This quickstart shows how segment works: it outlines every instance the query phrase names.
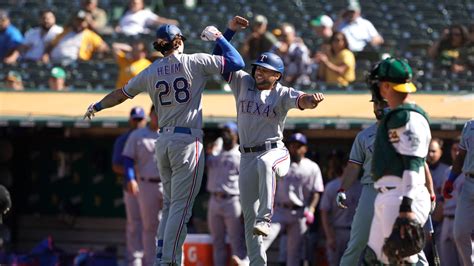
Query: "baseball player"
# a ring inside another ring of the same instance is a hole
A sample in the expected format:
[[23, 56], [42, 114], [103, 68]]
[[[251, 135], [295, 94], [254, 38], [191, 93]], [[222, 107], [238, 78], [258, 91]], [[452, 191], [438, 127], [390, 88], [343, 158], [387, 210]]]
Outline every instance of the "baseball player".
[[143, 248], [141, 238], [142, 224], [137, 197], [136, 199], [131, 193], [132, 182], [126, 183], [124, 177], [124, 158], [122, 154], [125, 144], [131, 132], [136, 129], [144, 127], [146, 122], [144, 109], [140, 107], [133, 107], [130, 112], [130, 116], [129, 120], [130, 130], [119, 136], [115, 141], [113, 148], [112, 169], [119, 179], [124, 182], [124, 190], [123, 195], [126, 213], [126, 247], [127, 253], [126, 255], [127, 265], [132, 266], [141, 265], [143, 253], [142, 255]]
[[141, 233], [143, 246], [143, 265], [152, 265], [154, 261], [156, 246], [156, 235], [159, 222], [161, 218], [161, 211], [163, 203], [163, 187], [160, 179], [154, 154], [155, 148], [155, 143], [158, 136], [158, 118], [153, 105], [149, 112], [150, 120], [148, 126], [134, 130], [130, 135], [126, 142], [123, 152], [125, 167], [125, 178], [129, 189], [132, 195], [138, 198], [138, 204], [142, 225]]
[[163, 202], [162, 219], [160, 223], [158, 232], [157, 251], [155, 265], [181, 265], [182, 248], [187, 232], [187, 223], [190, 217], [194, 200], [200, 188], [204, 166], [204, 157], [202, 139], [202, 121], [201, 96], [207, 79], [210, 75], [215, 74], [236, 71], [244, 67], [243, 59], [235, 49], [222, 35], [216, 27], [207, 27], [201, 35], [207, 40], [216, 41], [222, 51], [222, 56], [200, 53], [188, 55], [183, 53], [185, 38], [178, 27], [166, 24], [158, 28], [154, 48], [165, 56], [156, 60], [148, 67], [133, 78], [122, 88], [111, 92], [100, 101], [89, 106], [84, 116], [90, 119], [97, 112], [103, 109], [112, 107], [145, 91], [149, 94], [159, 118], [160, 132], [156, 145], [156, 157], [161, 179], [163, 186]]
[[326, 184], [325, 192], [323, 194], [320, 207], [322, 225], [326, 238], [326, 253], [329, 265], [334, 266], [338, 265], [350, 239], [351, 225], [355, 211], [355, 209], [361, 193], [362, 187], [359, 181], [354, 182], [347, 190], [345, 193], [346, 197], [345, 202], [348, 207], [345, 209], [338, 208], [336, 198], [342, 183], [342, 175], [345, 162], [344, 156], [337, 156], [337, 152], [332, 160], [333, 160], [335, 178]]
[[208, 154], [206, 162], [208, 176], [207, 185], [207, 189], [211, 195], [209, 203], [208, 216], [208, 223], [213, 242], [213, 253], [214, 265], [226, 265], [227, 261], [227, 255], [225, 241], [226, 233], [229, 240], [234, 261], [241, 263], [246, 260], [246, 254], [244, 234], [244, 229], [241, 220], [242, 211], [239, 199], [239, 188], [238, 183], [240, 160], [240, 152], [237, 143], [238, 138], [237, 134], [237, 125], [233, 122], [228, 122], [224, 127], [222, 134], [223, 146], [221, 153], [217, 155]]
[[[291, 135], [287, 142], [291, 162], [288, 173], [286, 177], [277, 181], [277, 188], [275, 196], [275, 208], [271, 227], [272, 229], [269, 237], [264, 238], [265, 251], [282, 230], [286, 231], [286, 244], [280, 245], [280, 252], [286, 260], [286, 265], [291, 266], [299, 266], [303, 257], [302, 248], [305, 234], [308, 229], [308, 226], [314, 222], [314, 213], [320, 197], [320, 193], [324, 192], [324, 187], [321, 172], [319, 166], [311, 160], [304, 157], [308, 150], [306, 136], [300, 133], [296, 133]], [[282, 246], [287, 248], [283, 250]]]
[[474, 261], [474, 244], [471, 236], [474, 228], [474, 141], [474, 120], [469, 120], [464, 126], [459, 147], [459, 151], [453, 163], [452, 169], [449, 175], [448, 180], [444, 183], [443, 192], [445, 199], [450, 199], [454, 187], [454, 183], [459, 176], [464, 176], [465, 179], [462, 190], [457, 201], [454, 219], [454, 239], [462, 262], [464, 266], [473, 265]]
[[[272, 53], [266, 53], [262, 54], [252, 65], [252, 74], [242, 71], [224, 72], [224, 79], [228, 82], [236, 100], [238, 127], [241, 155], [239, 183], [244, 220], [247, 251], [249, 255], [251, 265], [266, 265], [266, 255], [262, 243], [262, 236], [268, 236], [270, 232], [270, 224], [273, 213], [274, 199], [277, 177], [284, 177], [288, 172], [290, 164], [289, 154], [282, 141], [284, 125], [288, 111], [293, 108], [306, 109], [315, 109], [324, 98], [323, 93], [306, 94], [293, 88], [283, 86], [279, 83], [284, 71], [284, 66], [280, 57]], [[236, 16], [229, 23], [229, 28], [223, 35], [230, 41], [236, 30], [248, 27], [248, 21], [241, 17]], [[221, 49], [216, 47], [213, 54], [221, 54]]]
[[[460, 258], [456, 244], [454, 241], [453, 231], [456, 203], [459, 194], [462, 188], [462, 186], [465, 180], [464, 175], [462, 175], [457, 178], [453, 184], [453, 190], [451, 198], [445, 198], [444, 201], [442, 215], [443, 213], [443, 221], [441, 229], [440, 242], [439, 246], [440, 250], [439, 251], [441, 263], [442, 266], [460, 265]], [[460, 138], [455, 140], [451, 147], [451, 157], [453, 162], [454, 162], [459, 151]], [[445, 174], [445, 182], [447, 179], [452, 167], [449, 167]]]
[[[422, 225], [426, 222], [431, 208], [430, 195], [425, 185], [425, 158], [428, 152], [428, 148], [431, 138], [429, 124], [425, 113], [420, 107], [413, 103], [410, 94], [416, 91], [415, 85], [411, 82], [412, 74], [412, 69], [405, 60], [390, 58], [381, 61], [372, 71], [370, 75], [371, 80], [379, 91], [381, 96], [386, 99], [391, 110], [383, 119], [378, 127], [374, 147], [372, 171], [374, 182], [374, 188], [379, 191], [376, 197], [374, 207], [374, 216], [372, 221], [368, 244], [364, 259], [366, 263], [370, 263], [374, 260], [385, 264], [392, 263], [394, 258], [388, 258], [383, 249], [385, 239], [389, 237], [392, 232], [396, 217], [404, 218]], [[419, 260], [416, 254], [400, 259], [404, 263], [415, 263]]]

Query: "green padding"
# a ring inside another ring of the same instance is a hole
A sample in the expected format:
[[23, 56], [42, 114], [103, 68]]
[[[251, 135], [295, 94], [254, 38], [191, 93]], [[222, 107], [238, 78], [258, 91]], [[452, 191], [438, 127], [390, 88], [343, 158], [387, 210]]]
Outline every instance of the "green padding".
[[424, 158], [417, 157], [413, 156], [401, 156], [402, 158], [405, 170], [410, 170], [418, 172], [420, 169], [424, 169], [424, 165], [425, 161]]

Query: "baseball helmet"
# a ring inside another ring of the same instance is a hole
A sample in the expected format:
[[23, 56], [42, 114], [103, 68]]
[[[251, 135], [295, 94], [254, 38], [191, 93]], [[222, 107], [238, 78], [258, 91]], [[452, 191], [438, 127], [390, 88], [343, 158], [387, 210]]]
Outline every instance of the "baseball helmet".
[[252, 62], [253, 70], [253, 74], [254, 74], [256, 66], [258, 66], [275, 71], [283, 75], [284, 71], [284, 64], [281, 58], [277, 55], [273, 53], [269, 52], [266, 52], [261, 54], [257, 60], [253, 63]]
[[156, 34], [156, 38], [164, 39], [170, 42], [177, 37], [181, 37], [181, 38], [184, 42], [186, 39], [183, 35], [181, 31], [177, 26], [168, 24], [164, 24], [157, 29]]
[[378, 83], [384, 81], [395, 84], [391, 87], [396, 91], [406, 93], [416, 92], [416, 86], [412, 82], [413, 73], [412, 69], [407, 62], [403, 59], [393, 58], [389, 57], [377, 63], [372, 69], [368, 77], [368, 82], [370, 85], [372, 91], [372, 85], [377, 85], [378, 90]]

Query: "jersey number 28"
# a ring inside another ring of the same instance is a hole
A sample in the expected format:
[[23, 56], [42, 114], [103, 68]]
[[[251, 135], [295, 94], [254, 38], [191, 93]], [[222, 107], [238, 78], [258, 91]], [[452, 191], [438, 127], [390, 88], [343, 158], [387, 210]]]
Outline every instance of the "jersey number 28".
[[[164, 80], [158, 81], [154, 87], [159, 90], [159, 99], [162, 106], [172, 105], [172, 98], [174, 97], [175, 101], [179, 104], [188, 102], [190, 98], [189, 85], [188, 81], [183, 77], [178, 77], [171, 84]], [[170, 97], [171, 89], [171, 85], [174, 92]]]

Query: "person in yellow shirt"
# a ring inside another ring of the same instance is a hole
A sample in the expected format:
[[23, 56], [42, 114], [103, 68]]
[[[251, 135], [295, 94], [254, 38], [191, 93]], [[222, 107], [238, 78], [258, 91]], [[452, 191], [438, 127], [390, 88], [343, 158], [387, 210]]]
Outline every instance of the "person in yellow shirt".
[[340, 32], [335, 32], [330, 39], [330, 51], [326, 54], [319, 51], [316, 55], [316, 61], [319, 65], [318, 74], [319, 79], [328, 83], [340, 85], [345, 87], [355, 80], [355, 69], [356, 63], [354, 54], [348, 49], [348, 42], [344, 34]]
[[116, 84], [116, 88], [122, 88], [128, 81], [139, 73], [152, 63], [146, 58], [147, 54], [147, 49], [146, 45], [143, 41], [137, 40], [130, 45], [123, 43], [113, 43], [112, 45], [114, 53], [117, 63], [119, 67], [119, 73], [118, 78]]
[[70, 25], [60, 34], [46, 47], [45, 52], [41, 60], [46, 63], [50, 61], [54, 63], [63, 63], [67, 64], [78, 60], [89, 61], [96, 52], [102, 53], [109, 51], [109, 47], [100, 36], [93, 31], [89, 29], [89, 26], [87, 17], [91, 16], [82, 10], [75, 14], [71, 21]]

